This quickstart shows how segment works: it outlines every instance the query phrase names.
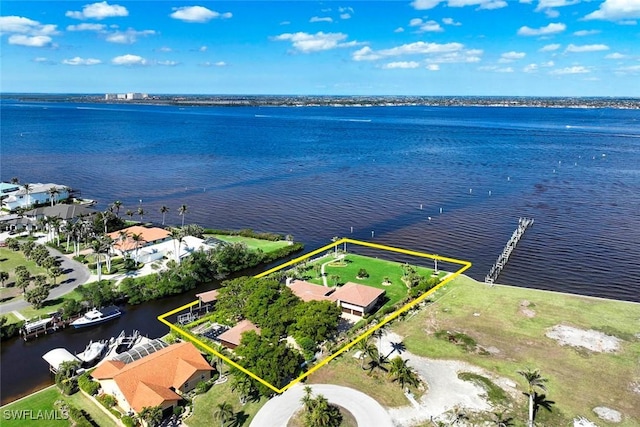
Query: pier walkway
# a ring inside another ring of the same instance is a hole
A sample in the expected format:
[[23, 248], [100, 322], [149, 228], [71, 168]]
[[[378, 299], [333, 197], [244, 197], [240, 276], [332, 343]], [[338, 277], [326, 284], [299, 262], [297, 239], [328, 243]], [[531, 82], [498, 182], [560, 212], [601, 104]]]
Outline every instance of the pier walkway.
[[527, 228], [534, 224], [534, 220], [531, 218], [519, 218], [518, 227], [513, 233], [496, 262], [494, 263], [489, 272], [485, 277], [485, 283], [489, 284], [493, 284], [507, 263], [511, 254], [515, 248], [517, 244], [524, 234]]

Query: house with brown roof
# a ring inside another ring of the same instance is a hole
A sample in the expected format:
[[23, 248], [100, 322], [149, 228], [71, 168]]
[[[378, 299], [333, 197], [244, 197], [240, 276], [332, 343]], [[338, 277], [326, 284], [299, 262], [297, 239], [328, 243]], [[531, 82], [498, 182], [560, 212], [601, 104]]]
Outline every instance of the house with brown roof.
[[182, 342], [167, 347], [127, 364], [117, 360], [108, 360], [99, 365], [90, 375], [99, 382], [103, 393], [113, 395], [116, 399], [119, 406], [126, 412], [132, 411], [138, 413], [145, 407], [161, 406], [165, 415], [171, 414], [174, 408], [182, 398], [181, 394], [191, 391], [201, 381], [209, 380], [212, 376], [213, 369], [193, 344], [188, 342]]
[[329, 299], [336, 302], [341, 307], [343, 312], [355, 315], [362, 316], [372, 311], [380, 299], [385, 294], [385, 290], [372, 287], [351, 282], [347, 282], [330, 295]]
[[[136, 225], [114, 232], [107, 234], [114, 242], [112, 247], [113, 251], [123, 255], [144, 247], [171, 240], [170, 232], [164, 229], [157, 227], [145, 227]], [[142, 241], [138, 242], [134, 241], [133, 235], [140, 235]]]
[[246, 332], [253, 331], [260, 335], [260, 328], [258, 327], [250, 321], [245, 319], [241, 321], [233, 327], [218, 336], [218, 340], [219, 340], [221, 344], [230, 349], [234, 349], [241, 343], [242, 334]]
[[334, 288], [331, 288], [315, 284], [301, 280], [293, 280], [288, 285], [289, 289], [299, 298], [304, 302], [313, 301], [329, 300], [328, 295], [334, 291]]

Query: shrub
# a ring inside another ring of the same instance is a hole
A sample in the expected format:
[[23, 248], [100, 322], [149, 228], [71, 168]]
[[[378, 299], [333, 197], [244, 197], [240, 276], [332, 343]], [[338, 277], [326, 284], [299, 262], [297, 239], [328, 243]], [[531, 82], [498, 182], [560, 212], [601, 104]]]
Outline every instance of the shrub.
[[120, 419], [122, 416], [122, 414], [117, 410], [113, 408], [109, 409], [110, 410], [108, 411], [118, 419]]
[[131, 417], [126, 415], [124, 416], [122, 416], [121, 420], [125, 427], [136, 427], [137, 425], [136, 421]]
[[184, 407], [182, 406], [176, 406], [173, 411], [174, 415], [179, 416], [184, 412]]
[[94, 381], [89, 377], [89, 373], [83, 373], [78, 379], [78, 384], [79, 388], [87, 393], [92, 396], [97, 394], [100, 387], [100, 385], [98, 382]]
[[109, 409], [110, 408], [116, 405], [117, 402], [114, 396], [107, 394], [103, 394], [99, 396], [98, 395], [97, 399], [102, 405]]
[[198, 382], [195, 388], [196, 395], [197, 394], [203, 394], [207, 392], [211, 387], [212, 386], [209, 382], [205, 381], [201, 381], [199, 382]]

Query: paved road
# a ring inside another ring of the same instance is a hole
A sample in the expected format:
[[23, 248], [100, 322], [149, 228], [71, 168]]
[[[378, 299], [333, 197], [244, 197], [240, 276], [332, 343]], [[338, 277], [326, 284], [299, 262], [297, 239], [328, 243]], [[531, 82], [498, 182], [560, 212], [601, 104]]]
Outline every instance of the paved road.
[[[313, 391], [313, 395], [322, 394], [332, 403], [338, 404], [348, 410], [356, 418], [358, 426], [393, 427], [393, 422], [388, 412], [374, 399], [363, 393], [347, 387], [325, 384], [312, 384], [311, 387]], [[249, 427], [286, 427], [288, 420], [302, 405], [300, 400], [304, 394], [304, 385], [297, 384], [281, 395], [273, 398], [264, 405], [253, 420]]]
[[[47, 246], [50, 255], [55, 257], [61, 261], [61, 267], [66, 277], [64, 281], [56, 287], [51, 290], [48, 300], [52, 300], [60, 297], [70, 292], [78, 286], [87, 282], [90, 277], [90, 272], [85, 265], [76, 261], [64, 255], [60, 252]], [[5, 314], [12, 311], [26, 308], [30, 306], [26, 301], [21, 300], [4, 303], [0, 305], [0, 314]]]

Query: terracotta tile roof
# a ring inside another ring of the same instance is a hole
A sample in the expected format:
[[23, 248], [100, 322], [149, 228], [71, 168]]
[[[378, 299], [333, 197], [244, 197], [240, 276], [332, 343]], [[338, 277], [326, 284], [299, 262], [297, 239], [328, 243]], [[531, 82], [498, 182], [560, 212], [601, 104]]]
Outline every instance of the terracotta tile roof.
[[196, 297], [200, 299], [203, 303], [206, 303], [211, 302], [217, 300], [218, 294], [219, 296], [219, 291], [217, 290], [213, 290], [205, 292], [196, 294]]
[[336, 290], [329, 298], [333, 301], [340, 301], [362, 307], [366, 307], [385, 293], [385, 290], [376, 288], [370, 286], [362, 285], [351, 282], [348, 282]]
[[320, 301], [329, 299], [327, 295], [331, 293], [334, 289], [315, 284], [300, 280], [293, 280], [289, 286], [292, 292], [302, 300], [306, 302], [316, 300]]
[[[140, 246], [141, 247], [148, 244], [164, 240], [170, 236], [170, 232], [164, 229], [156, 227], [132, 226], [121, 230], [107, 234], [114, 242], [113, 248], [122, 251], [128, 251], [135, 250], [136, 246], [136, 242], [130, 237], [136, 234], [141, 235], [142, 239]], [[125, 241], [121, 241], [120, 238], [122, 232], [126, 232], [128, 237]]]
[[[193, 344], [186, 342], [172, 345], [121, 367], [115, 374], [109, 377], [102, 371], [97, 373], [104, 379], [113, 378], [126, 400], [137, 413], [145, 406], [153, 406], [159, 404], [148, 405], [149, 402], [162, 402], [168, 400], [175, 400], [177, 395], [169, 388], [180, 389], [188, 379], [199, 371], [209, 371], [213, 370]], [[97, 369], [91, 374], [96, 378]]]
[[110, 360], [106, 360], [97, 367], [91, 374], [92, 377], [99, 380], [112, 378], [125, 366], [125, 362]]
[[218, 339], [234, 345], [236, 346], [240, 344], [241, 338], [242, 333], [250, 331], [254, 331], [259, 334], [261, 330], [257, 326], [250, 321], [245, 319], [241, 321], [236, 325], [218, 336]]

